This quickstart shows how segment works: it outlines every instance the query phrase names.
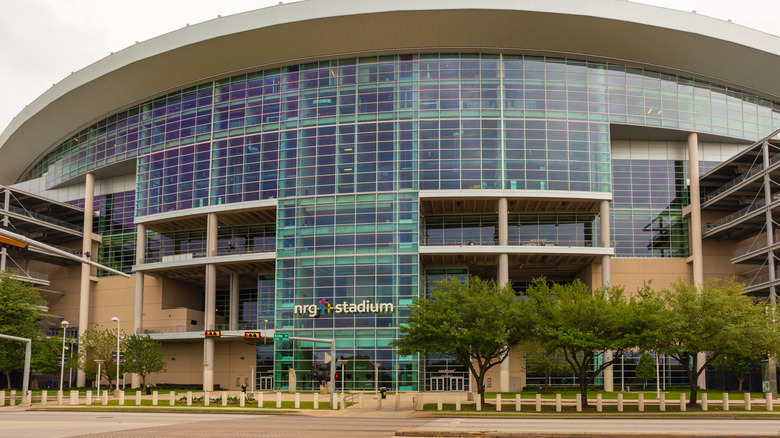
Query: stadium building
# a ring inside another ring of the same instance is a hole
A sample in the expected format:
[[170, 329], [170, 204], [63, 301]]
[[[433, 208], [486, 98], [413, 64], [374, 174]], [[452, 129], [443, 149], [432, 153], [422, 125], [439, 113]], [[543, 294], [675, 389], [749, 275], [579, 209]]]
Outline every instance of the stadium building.
[[[537, 276], [563, 282], [578, 279], [595, 288], [607, 283], [624, 285], [630, 292], [648, 280], [660, 288], [679, 278], [699, 283], [711, 276], [737, 275], [756, 298], [773, 299], [778, 275], [775, 269], [778, 151], [772, 139], [780, 126], [780, 38], [702, 15], [614, 0], [571, 2], [485, 0], [411, 1], [310, 0], [214, 19], [135, 44], [66, 77], [25, 108], [0, 135], [0, 173], [4, 226], [132, 275], [130, 279], [51, 257], [46, 251], [5, 249], [1, 260], [19, 276], [38, 283], [49, 303], [52, 330], [65, 318], [74, 333], [99, 325], [140, 333], [163, 340], [168, 373], [153, 376], [153, 381], [237, 389], [244, 384], [263, 389], [289, 389], [289, 368], [295, 368], [297, 389], [316, 388], [311, 364], [328, 360], [329, 345], [273, 340], [273, 333], [335, 340], [346, 389], [470, 390], [469, 373], [452, 359], [398, 356], [390, 345], [414, 298], [424, 296], [439, 278], [471, 274], [511, 282], [519, 293]], [[526, 384], [522, 356], [518, 352], [491, 372], [488, 390], [518, 390]], [[206, 330], [221, 330], [221, 337], [203, 337]], [[609, 389], [615, 377], [607, 371], [603, 384]]]

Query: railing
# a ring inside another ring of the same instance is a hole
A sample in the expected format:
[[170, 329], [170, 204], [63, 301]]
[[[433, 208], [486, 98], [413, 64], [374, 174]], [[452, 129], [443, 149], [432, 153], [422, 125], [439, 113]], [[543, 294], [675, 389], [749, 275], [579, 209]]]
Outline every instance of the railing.
[[759, 173], [764, 170], [763, 164], [758, 164], [747, 172], [730, 181], [722, 186], [709, 193], [705, 194], [704, 198], [701, 202], [706, 202], [714, 198], [720, 194], [734, 187], [740, 183], [753, 176]]
[[[734, 258], [756, 251], [764, 250], [768, 247], [766, 240], [766, 233], [760, 235], [756, 238], [748, 245], [741, 246], [735, 249], [732, 257]], [[773, 242], [777, 243], [780, 238], [780, 232], [776, 232], [774, 235]]]
[[[556, 239], [546, 238], [524, 239], [515, 238], [508, 240], [508, 245], [513, 246], [554, 246], [577, 247], [598, 247], [603, 246], [600, 242], [591, 240], [577, 239]], [[423, 246], [497, 246], [498, 242], [494, 239], [482, 240], [474, 239], [429, 237], [423, 240]]]
[[10, 267], [5, 268], [14, 275], [19, 277], [23, 277], [36, 279], [45, 281], [49, 281], [48, 274], [33, 271], [25, 270], [18, 268]]
[[[758, 275], [751, 278], [746, 286], [747, 287], [751, 287], [759, 285], [765, 283], [769, 282], [770, 278], [770, 273], [766, 273], [764, 274]], [[780, 279], [780, 271], [775, 271], [775, 279]]]
[[[76, 231], [81, 232], [83, 231], [83, 227], [48, 216], [33, 212], [28, 211], [24, 209], [11, 205], [10, 204], [8, 211], [56, 225]], [[3, 203], [0, 203], [0, 209], [5, 209]]]
[[706, 231], [708, 232], [718, 227], [735, 220], [761, 208], [762, 208], [766, 205], [765, 200], [759, 199], [749, 206], [742, 209], [738, 211], [706, 225]]
[[200, 332], [205, 331], [204, 324], [189, 324], [185, 325], [168, 326], [160, 327], [144, 327], [138, 331], [144, 334], [169, 333], [179, 333], [196, 332]]
[[[275, 253], [276, 249], [274, 245], [269, 244], [261, 246], [241, 246], [232, 248], [227, 246], [217, 248], [216, 256], [222, 256], [265, 253]], [[161, 254], [151, 255], [147, 254], [143, 263], [148, 263], [169, 262], [185, 260], [203, 258], [208, 256], [206, 251], [200, 251], [196, 252], [190, 252], [175, 254]]]
[[[258, 330], [262, 330], [262, 324], [243, 322], [239, 322], [237, 326], [236, 330], [243, 331], [249, 330], [253, 331]], [[217, 330], [231, 330], [228, 322], [223, 324], [216, 324], [215, 326]]]

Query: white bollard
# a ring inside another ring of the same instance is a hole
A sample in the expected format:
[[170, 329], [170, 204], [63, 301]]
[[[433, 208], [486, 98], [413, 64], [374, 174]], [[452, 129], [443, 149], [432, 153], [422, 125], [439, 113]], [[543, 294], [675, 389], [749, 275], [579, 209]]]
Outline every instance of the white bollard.
[[108, 404], [109, 392], [106, 390], [104, 390], [103, 393], [102, 404], [103, 406], [107, 406]]
[[724, 392], [722, 395], [722, 407], [723, 411], [729, 411], [729, 397], [727, 392]]
[[499, 412], [501, 411], [502, 400], [501, 395], [500, 393], [496, 395], [496, 411]]
[[766, 408], [767, 411], [773, 411], [773, 401], [772, 394], [771, 392], [765, 394]]
[[665, 393], [661, 393], [660, 395], [659, 404], [659, 410], [662, 412], [664, 412], [666, 407], [666, 399], [665, 401], [666, 396]]
[[[282, 396], [281, 392], [276, 391], [276, 408], [281, 408], [282, 406]], [[338, 399], [338, 397], [335, 398]]]
[[5, 391], [0, 391], [0, 407], [4, 406], [5, 404], [6, 395]]
[[455, 410], [457, 411], [461, 411], [461, 395], [459, 392], [456, 396]]
[[41, 405], [44, 406], [47, 404], [48, 395], [48, 391], [46, 390], [42, 390], [41, 395]]
[[340, 397], [341, 407], [342, 409], [346, 409], [347, 408], [346, 401], [346, 397], [344, 393], [342, 393]]
[[313, 409], [317, 410], [319, 407], [319, 395], [318, 393], [314, 393], [313, 398]]
[[15, 406], [16, 404], [16, 390], [11, 390], [10, 393], [10, 399], [9, 397], [10, 406]]
[[602, 395], [603, 394], [599, 393], [597, 395], [597, 412], [602, 412], [603, 406], [602, 399]]
[[294, 398], [294, 406], [296, 409], [300, 409], [300, 393], [296, 392]]
[[685, 393], [681, 393], [680, 396], [680, 410], [681, 412], [685, 412], [686, 410], [686, 398]]
[[422, 392], [420, 392], [417, 399], [418, 403], [418, 410], [424, 410], [424, 393]]
[[707, 411], [708, 409], [708, 398], [707, 393], [703, 393], [701, 396], [701, 403], [702, 411]]
[[400, 392], [396, 392], [395, 397], [395, 404], [394, 409], [396, 410], [400, 410], [401, 402], [401, 396]]
[[645, 408], [645, 404], [644, 395], [645, 394], [641, 393], [638, 396], [638, 408], [639, 412], [644, 412]]
[[364, 394], [362, 391], [359, 395], [358, 404], [359, 404], [359, 408], [362, 409], [365, 407], [364, 404]]
[[[64, 396], [63, 391], [58, 391], [57, 394], [57, 403], [58, 405], [62, 405], [64, 402]], [[1, 399], [4, 398], [4, 394], [5, 393], [1, 394], [2, 398], [0, 398], [0, 406], [2, 406], [4, 400]]]
[[142, 392], [140, 391], [136, 391], [135, 404], [136, 406], [140, 406], [141, 404]]
[[90, 406], [92, 403], [92, 392], [91, 390], [87, 390], [86, 393], [86, 405]]
[[519, 393], [517, 393], [515, 399], [515, 411], [520, 413], [522, 404], [521, 394]]
[[[156, 406], [158, 405], [159, 395], [158, 390], [157, 392], [156, 390], [152, 392], [152, 406]], [[124, 392], [120, 393], [120, 405], [124, 404]]]
[[119, 391], [118, 394], [118, 405], [120, 406], [124, 406], [125, 400], [125, 396], [124, 391]]
[[[258, 394], [258, 408], [263, 408], [264, 402], [264, 394], [265, 393], [261, 392], [259, 393]], [[316, 393], [315, 396], [317, 395]], [[316, 406], [316, 403], [315, 404]], [[315, 408], [316, 410], [316, 407]]]
[[623, 395], [621, 392], [617, 397], [617, 408], [618, 412], [623, 412]]
[[536, 412], [541, 412], [542, 408], [542, 405], [541, 394], [536, 393]]
[[186, 394], [186, 405], [188, 406], [192, 406], [192, 391], [188, 391]]
[[476, 396], [476, 409], [477, 411], [481, 411], [482, 409], [482, 400], [480, 395], [478, 393]]
[[438, 411], [442, 411], [443, 409], [443, 404], [442, 395], [440, 394], [438, 394], [437, 399], [437, 409]]
[[[377, 410], [382, 410], [382, 399], [380, 394], [377, 399]], [[338, 400], [337, 401], [338, 403]]]
[[561, 394], [559, 393], [557, 394], [556, 395], [556, 412], [561, 412], [562, 410], [562, 405]]
[[78, 403], [79, 395], [79, 391], [77, 390], [71, 390], [70, 393], [70, 405], [77, 405]]
[[[242, 391], [239, 396], [239, 407], [245, 407], [246, 395], [247, 394]], [[296, 392], [296, 396], [299, 396], [298, 392], [297, 394]]]
[[581, 394], [576, 394], [576, 411], [578, 412], [582, 412], [582, 398]]
[[749, 392], [745, 392], [747, 393], [744, 393], [744, 399], [745, 411], [750, 411], [752, 407], [751, 402], [751, 395]]
[[176, 393], [175, 391], [171, 391], [169, 394], [169, 406], [175, 406], [176, 398]]
[[222, 392], [222, 406], [225, 407], [227, 406], [228, 393], [226, 392]]

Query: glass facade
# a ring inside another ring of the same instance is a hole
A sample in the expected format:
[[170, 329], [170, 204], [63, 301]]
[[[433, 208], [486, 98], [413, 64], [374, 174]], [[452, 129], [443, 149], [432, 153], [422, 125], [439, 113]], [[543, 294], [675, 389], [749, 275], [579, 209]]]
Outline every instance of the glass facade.
[[[24, 178], [31, 179], [46, 175], [50, 188], [88, 172], [127, 160], [137, 160], [136, 191], [104, 196], [98, 204], [107, 211], [99, 226], [105, 237], [99, 261], [128, 272], [134, 260], [135, 229], [131, 218], [201, 207], [277, 199], [276, 224], [219, 228], [219, 255], [276, 251], [275, 275], [259, 277], [257, 289], [242, 291], [241, 319], [269, 320], [272, 328], [298, 336], [337, 339], [338, 361], [346, 364], [343, 383], [349, 390], [400, 381], [400, 389], [417, 390], [419, 367], [432, 377], [453, 377], [448, 358], [424, 360], [397, 356], [389, 345], [421, 284], [440, 274], [420, 275], [419, 245], [496, 245], [496, 214], [420, 215], [419, 190], [517, 190], [612, 193], [612, 226], [617, 256], [687, 257], [689, 235], [681, 213], [687, 199], [684, 161], [611, 159], [610, 124], [670, 128], [754, 141], [780, 127], [780, 105], [748, 93], [678, 75], [608, 63], [538, 56], [441, 53], [342, 59], [293, 65], [216, 80], [168, 94], [119, 112], [79, 132], [44, 156]], [[597, 246], [598, 218], [593, 213], [510, 214], [509, 244]], [[275, 387], [286, 388], [289, 368], [295, 368], [301, 388], [314, 387], [310, 374], [313, 361], [322, 361], [327, 347], [303, 343], [258, 348], [258, 377], [272, 377]], [[146, 262], [205, 251], [205, 229], [149, 235]], [[392, 311], [310, 314], [295, 309], [366, 303], [392, 306]]]

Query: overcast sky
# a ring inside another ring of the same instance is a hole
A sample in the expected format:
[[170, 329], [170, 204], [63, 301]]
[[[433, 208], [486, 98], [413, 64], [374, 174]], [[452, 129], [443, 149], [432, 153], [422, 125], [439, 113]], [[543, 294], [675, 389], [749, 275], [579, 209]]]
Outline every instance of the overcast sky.
[[[193, 24], [228, 15], [277, 4], [279, 0], [137, 0], [125, 1], [103, 0], [0, 0], [0, 110], [0, 131], [5, 128], [15, 115], [52, 85], [71, 73], [132, 44]], [[638, 2], [698, 13], [740, 24], [769, 33], [780, 34], [780, 2], [773, 0], [635, 0]]]

